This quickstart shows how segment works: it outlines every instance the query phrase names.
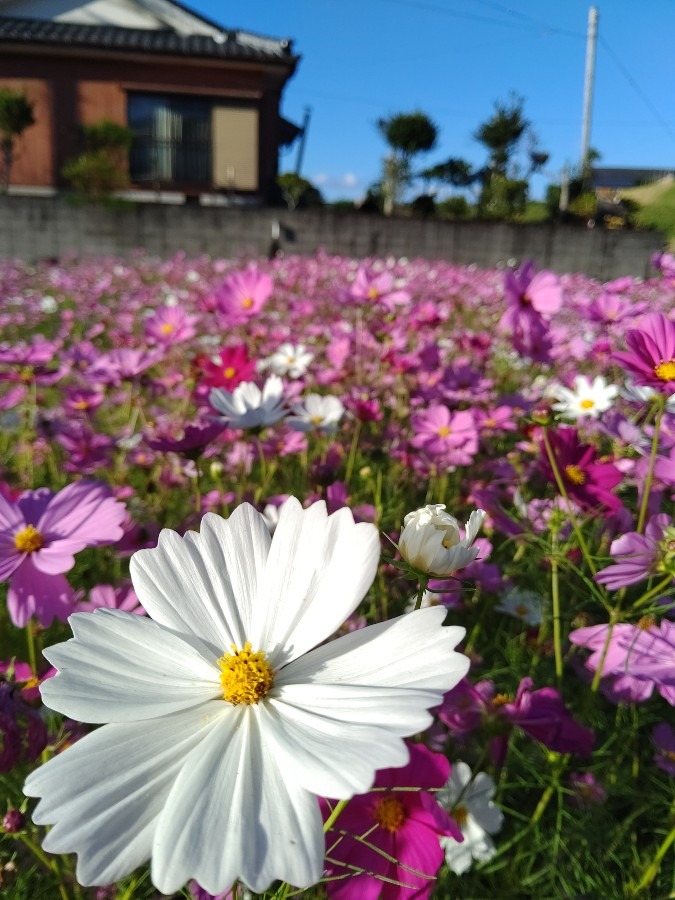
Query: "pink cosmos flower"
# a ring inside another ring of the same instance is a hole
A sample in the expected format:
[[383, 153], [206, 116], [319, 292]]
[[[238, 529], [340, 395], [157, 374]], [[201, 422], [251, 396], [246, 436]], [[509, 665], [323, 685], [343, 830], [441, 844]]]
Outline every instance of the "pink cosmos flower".
[[558, 312], [562, 305], [563, 296], [559, 278], [552, 272], [543, 270], [536, 273], [534, 261], [526, 261], [516, 270], [510, 270], [505, 274], [504, 283], [504, 289], [505, 297], [510, 306], [525, 309], [531, 308], [537, 313], [544, 316], [551, 316]]
[[411, 295], [407, 291], [395, 289], [394, 275], [390, 271], [376, 272], [363, 263], [359, 268], [350, 290], [350, 296], [354, 299], [361, 301], [367, 301], [372, 304], [379, 303], [389, 311], [394, 310], [399, 305], [404, 305], [410, 303]]
[[23, 492], [14, 504], [0, 494], [0, 581], [9, 581], [8, 604], [11, 619], [16, 626], [24, 628], [31, 616], [36, 615], [43, 627], [48, 626], [54, 617], [65, 620], [72, 611], [75, 596], [63, 574], [74, 566], [74, 554], [85, 548], [112, 543], [120, 539], [123, 533], [121, 526], [126, 514], [125, 506], [113, 498], [111, 489], [103, 484], [83, 480], [69, 485], [56, 494], [46, 489]]
[[614, 360], [623, 366], [633, 377], [636, 384], [647, 386], [667, 395], [675, 394], [675, 323], [659, 312], [653, 312], [640, 321], [639, 328], [629, 330], [626, 334], [626, 342], [631, 351], [619, 351], [614, 354]]
[[140, 615], [146, 615], [145, 610], [140, 604], [139, 598], [129, 582], [116, 588], [109, 584], [99, 584], [90, 590], [88, 600], [79, 602], [75, 608], [75, 612], [92, 612], [96, 609], [102, 608], [117, 609]]
[[570, 787], [574, 793], [570, 800], [573, 805], [582, 808], [604, 803], [607, 798], [607, 793], [603, 787], [598, 781], [593, 773], [588, 772], [584, 773], [570, 773], [568, 781]]
[[[420, 900], [429, 896], [434, 886], [435, 876], [445, 857], [438, 838], [443, 834], [461, 842], [463, 838], [458, 825], [437, 802], [430, 790], [443, 788], [450, 775], [450, 764], [445, 756], [431, 751], [422, 745], [409, 745], [410, 762], [404, 767], [379, 771], [371, 792], [352, 798], [340, 814], [336, 824], [337, 833], [329, 830], [326, 841], [326, 890], [330, 900]], [[328, 803], [323, 803], [324, 818], [329, 814]]]
[[608, 590], [617, 590], [632, 584], [636, 584], [655, 574], [664, 574], [670, 571], [675, 579], [675, 527], [670, 517], [666, 514], [659, 514], [650, 518], [645, 529], [644, 535], [636, 532], [625, 534], [613, 541], [610, 548], [610, 556], [615, 558], [615, 563], [598, 572], [594, 577], [597, 582], [606, 586]]
[[184, 426], [182, 434], [174, 436], [163, 434], [145, 437], [145, 442], [151, 449], [163, 452], [172, 452], [181, 453], [193, 458], [200, 456], [207, 446], [225, 430], [225, 423], [221, 421], [212, 421]]
[[[623, 481], [623, 476], [620, 470], [610, 462], [598, 462], [596, 449], [590, 445], [580, 443], [576, 429], [562, 427], [549, 433], [549, 439], [560, 475], [568, 495], [585, 509], [595, 509], [603, 506], [614, 512], [620, 511], [623, 507], [621, 501], [611, 491]], [[549, 481], [555, 482], [554, 474], [547, 456], [545, 446], [542, 440], [541, 447], [541, 468]]]
[[215, 294], [215, 300], [217, 309], [229, 324], [242, 324], [259, 314], [263, 306], [272, 293], [274, 286], [272, 278], [268, 275], [259, 271], [254, 264], [244, 270], [232, 273], [225, 280]]
[[152, 316], [145, 321], [145, 334], [149, 342], [167, 346], [175, 344], [192, 338], [196, 333], [195, 324], [198, 320], [196, 316], [188, 314], [183, 307], [177, 305], [159, 307]]
[[449, 465], [469, 465], [478, 450], [478, 434], [472, 412], [467, 410], [452, 412], [446, 407], [439, 404], [431, 404], [425, 411], [414, 414], [411, 419], [411, 424], [415, 434], [410, 443], [414, 448], [421, 449], [433, 459]]

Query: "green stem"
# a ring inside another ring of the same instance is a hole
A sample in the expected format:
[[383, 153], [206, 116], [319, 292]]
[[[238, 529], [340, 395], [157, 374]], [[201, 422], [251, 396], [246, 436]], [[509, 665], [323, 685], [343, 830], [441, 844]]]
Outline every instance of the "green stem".
[[69, 900], [69, 895], [60, 877], [60, 873], [58, 864], [56, 860], [50, 860], [46, 855], [43, 850], [24, 833], [20, 833], [15, 836], [23, 842], [26, 847], [35, 855], [38, 860], [56, 876], [59, 881], [58, 889], [62, 900]]
[[645, 605], [656, 596], [666, 589], [673, 582], [673, 576], [669, 573], [655, 586], [646, 592], [633, 604], [633, 608], [636, 609]]
[[37, 677], [37, 672], [36, 655], [34, 633], [34, 623], [32, 619], [29, 622], [26, 630], [27, 634], [27, 642], [28, 658], [31, 672], [34, 677]]
[[633, 893], [634, 896], [644, 896], [641, 892], [648, 888], [658, 873], [662, 861], [666, 855], [670, 847], [675, 841], [675, 826], [673, 826], [660, 846], [650, 864], [646, 867], [638, 884]]
[[556, 541], [554, 536], [553, 553], [551, 559], [551, 584], [552, 606], [553, 632], [553, 639], [555, 663], [555, 672], [559, 690], [562, 688], [563, 666], [562, 641], [560, 607], [559, 582], [559, 574]]
[[414, 609], [416, 611], [420, 609], [428, 586], [428, 579], [426, 579], [421, 577], [415, 606]]
[[542, 426], [543, 438], [549, 462], [551, 466], [558, 489], [565, 503], [568, 516], [581, 550], [592, 574], [596, 575], [596, 568], [589, 551], [581, 530], [573, 513], [568, 494], [559, 470], [556, 459], [551, 446], [547, 428]]
[[349, 453], [347, 465], [345, 473], [345, 482], [349, 487], [350, 480], [353, 472], [362, 425], [361, 419], [357, 419], [355, 426]]
[[620, 613], [618, 609], [613, 609], [610, 615], [610, 620], [608, 624], [607, 634], [598, 666], [597, 666], [591, 686], [591, 690], [593, 693], [597, 692], [602, 675], [605, 660], [610, 644], [614, 625], [618, 620]]
[[654, 466], [658, 449], [660, 430], [663, 416], [665, 409], [665, 395], [658, 394], [656, 400], [658, 404], [647, 473], [645, 478], [641, 503], [637, 527], [637, 532], [642, 533], [645, 526], [650, 491], [653, 479]]

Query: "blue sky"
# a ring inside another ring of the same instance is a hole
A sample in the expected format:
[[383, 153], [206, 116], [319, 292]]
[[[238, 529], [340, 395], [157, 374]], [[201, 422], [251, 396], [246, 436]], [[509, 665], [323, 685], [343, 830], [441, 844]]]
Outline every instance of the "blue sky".
[[[420, 109], [440, 127], [437, 148], [421, 158], [422, 167], [461, 156], [479, 167], [486, 161], [486, 150], [471, 137], [477, 126], [492, 114], [495, 100], [507, 100], [511, 90], [525, 98], [524, 110], [539, 139], [539, 148], [550, 153], [544, 176], [534, 177], [532, 195], [542, 196], [547, 183], [559, 181], [563, 165], [579, 163], [588, 11], [588, 0], [300, 0], [249, 0], [235, 5], [216, 0], [186, 0], [191, 7], [225, 25], [277, 37], [290, 37], [302, 59], [284, 94], [283, 115], [300, 125], [306, 106], [311, 107], [311, 119], [301, 173], [318, 185], [328, 199], [357, 198], [379, 177], [386, 146], [374, 125], [379, 117]], [[675, 0], [607, 0], [594, 4], [600, 10], [591, 145], [600, 151], [603, 165], [675, 168], [675, 67], [673, 49], [675, 30]], [[295, 170], [297, 149], [296, 145], [281, 156], [281, 171]]]

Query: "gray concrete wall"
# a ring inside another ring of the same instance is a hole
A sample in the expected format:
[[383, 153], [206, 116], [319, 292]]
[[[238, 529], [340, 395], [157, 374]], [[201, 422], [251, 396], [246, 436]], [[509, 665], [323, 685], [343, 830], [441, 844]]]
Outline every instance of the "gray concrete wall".
[[655, 232], [589, 230], [554, 224], [520, 225], [484, 222], [442, 222], [429, 220], [391, 219], [360, 213], [339, 213], [329, 210], [286, 212], [282, 210], [137, 204], [113, 210], [88, 206], [74, 206], [62, 197], [28, 197], [0, 196], [0, 258], [17, 258], [33, 261], [48, 257], [105, 255], [126, 255], [140, 247], [150, 254], [165, 257], [183, 250], [188, 255], [207, 254], [216, 257], [229, 257], [245, 252], [265, 256], [270, 250], [274, 222], [280, 223], [280, 248], [288, 254], [312, 255], [321, 248], [330, 253], [357, 257], [389, 255], [426, 258], [489, 267], [509, 259], [533, 259], [538, 266], [561, 272], [580, 272], [605, 280], [625, 275], [644, 276], [650, 274], [649, 254], [665, 246], [663, 236]]

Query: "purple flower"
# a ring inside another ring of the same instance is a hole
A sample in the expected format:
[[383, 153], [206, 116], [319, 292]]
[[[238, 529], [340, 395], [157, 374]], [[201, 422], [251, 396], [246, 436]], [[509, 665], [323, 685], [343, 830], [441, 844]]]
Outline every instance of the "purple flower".
[[0, 677], [0, 773], [9, 772], [19, 761], [34, 762], [46, 746], [48, 738], [47, 729], [38, 712], [23, 702], [20, 698], [14, 684]]
[[145, 327], [145, 334], [150, 341], [163, 346], [169, 346], [192, 338], [196, 333], [195, 325], [198, 317], [190, 315], [181, 306], [164, 306], [156, 310], [153, 316], [146, 320]]
[[[549, 433], [550, 444], [557, 464], [558, 470], [568, 495], [586, 509], [594, 509], [604, 506], [615, 513], [624, 507], [621, 502], [611, 491], [624, 479], [619, 469], [610, 462], [597, 462], [597, 452], [594, 447], [579, 442], [577, 429], [562, 427]], [[542, 441], [541, 448], [541, 467], [549, 481], [554, 481], [554, 474]]]
[[675, 577], [675, 527], [667, 514], [659, 514], [650, 518], [643, 535], [633, 531], [612, 541], [609, 555], [616, 558], [616, 562], [596, 574], [595, 579], [598, 583], [605, 585], [608, 590], [614, 590], [643, 581], [652, 575], [670, 573]]
[[470, 464], [478, 450], [478, 434], [472, 412], [466, 411], [450, 412], [446, 407], [439, 404], [432, 404], [425, 411], [414, 414], [411, 421], [415, 434], [411, 441], [412, 446], [423, 451], [430, 457], [447, 466], [466, 465]]
[[54, 617], [65, 620], [72, 610], [74, 599], [71, 588], [62, 574], [74, 567], [74, 554], [86, 548], [115, 542], [123, 536], [122, 524], [126, 515], [125, 506], [114, 498], [109, 487], [100, 483], [82, 480], [67, 486], [55, 495], [46, 488], [22, 493], [14, 504], [0, 494], [0, 581], [9, 580], [8, 605], [12, 622], [19, 627], [24, 627], [32, 615], [36, 615], [43, 626], [48, 626]]
[[242, 324], [260, 313], [264, 304], [272, 293], [274, 285], [270, 276], [259, 271], [255, 265], [251, 265], [246, 270], [231, 273], [215, 293], [215, 302], [218, 310], [229, 324]]
[[151, 449], [160, 451], [182, 453], [189, 456], [199, 456], [206, 446], [222, 433], [225, 428], [225, 423], [221, 421], [201, 423], [185, 426], [181, 437], [174, 437], [170, 435], [164, 435], [145, 438], [145, 442]]
[[646, 617], [636, 625], [624, 623], [615, 624], [605, 653], [609, 624], [604, 624], [578, 629], [568, 636], [573, 644], [593, 651], [585, 664], [587, 669], [594, 671], [602, 664], [602, 677], [610, 680], [610, 688], [613, 699], [629, 702], [640, 702], [649, 698], [655, 687], [666, 701], [675, 707], [675, 622], [664, 619], [657, 626], [652, 617]]
[[100, 584], [91, 589], [88, 600], [79, 602], [76, 607], [75, 612], [92, 612], [96, 609], [101, 608], [118, 609], [140, 615], [146, 615], [145, 610], [140, 604], [139, 598], [129, 582], [116, 588], [109, 584]]
[[656, 746], [656, 753], [654, 759], [655, 764], [664, 771], [675, 777], [675, 729], [664, 722], [656, 726], [652, 733], [652, 738]]
[[574, 793], [570, 800], [572, 804], [578, 807], [586, 807], [605, 802], [607, 795], [606, 791], [598, 781], [593, 773], [589, 772], [585, 773], [570, 773], [568, 782], [570, 787]]

